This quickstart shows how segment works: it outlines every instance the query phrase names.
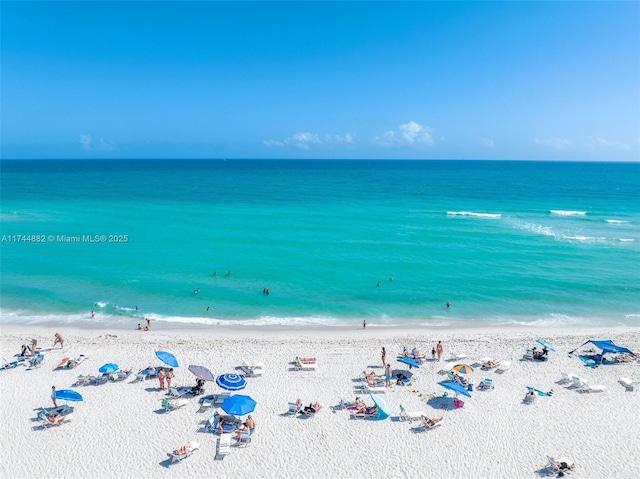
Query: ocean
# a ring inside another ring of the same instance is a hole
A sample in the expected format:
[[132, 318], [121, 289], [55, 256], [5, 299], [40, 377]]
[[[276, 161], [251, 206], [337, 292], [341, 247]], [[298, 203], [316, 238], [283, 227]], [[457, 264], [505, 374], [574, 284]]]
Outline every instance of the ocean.
[[357, 326], [365, 319], [370, 327], [406, 326], [451, 327], [463, 325], [640, 325], [640, 163], [593, 163], [490, 161], [355, 161], [229, 160], [1, 161], [0, 313], [3, 323], [95, 323], [133, 328], [147, 316], [156, 322], [266, 326]]

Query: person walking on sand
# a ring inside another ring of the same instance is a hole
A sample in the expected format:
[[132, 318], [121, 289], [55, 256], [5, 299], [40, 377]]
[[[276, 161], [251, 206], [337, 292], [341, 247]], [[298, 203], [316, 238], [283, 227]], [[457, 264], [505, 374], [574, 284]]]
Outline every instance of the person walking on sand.
[[443, 348], [441, 341], [438, 341], [438, 343], [436, 347], [437, 356], [437, 360], [440, 361], [442, 356]]
[[386, 362], [386, 351], [385, 347], [382, 347], [382, 353], [381, 355], [383, 368], [385, 368]]
[[385, 374], [386, 387], [390, 387], [391, 385], [392, 374], [393, 374], [390, 364], [387, 364], [386, 367], [386, 376]]
[[53, 403], [54, 407], [57, 407], [56, 392], [56, 387], [54, 386], [52, 386], [51, 398]]
[[95, 312], [93, 309], [91, 312], [91, 317], [92, 319], [95, 318]]

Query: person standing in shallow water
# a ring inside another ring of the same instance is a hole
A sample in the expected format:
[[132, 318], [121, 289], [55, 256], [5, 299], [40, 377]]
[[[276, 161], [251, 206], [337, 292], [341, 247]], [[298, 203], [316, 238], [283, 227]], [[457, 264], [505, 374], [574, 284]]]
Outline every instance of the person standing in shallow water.
[[366, 329], [366, 320], [363, 320], [362, 327], [363, 325], [363, 329]]

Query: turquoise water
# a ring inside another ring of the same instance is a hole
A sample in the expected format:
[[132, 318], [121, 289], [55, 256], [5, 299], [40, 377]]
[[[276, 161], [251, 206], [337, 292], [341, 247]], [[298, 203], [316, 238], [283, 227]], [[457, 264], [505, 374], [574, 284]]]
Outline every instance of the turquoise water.
[[592, 163], [432, 161], [6, 161], [1, 161], [1, 305], [3, 322], [90, 321], [89, 311], [96, 310], [95, 322], [135, 324], [147, 315], [159, 321], [206, 323], [345, 325], [367, 320], [371, 326], [409, 324], [444, 326], [463, 323], [598, 324], [640, 324], [640, 164]]

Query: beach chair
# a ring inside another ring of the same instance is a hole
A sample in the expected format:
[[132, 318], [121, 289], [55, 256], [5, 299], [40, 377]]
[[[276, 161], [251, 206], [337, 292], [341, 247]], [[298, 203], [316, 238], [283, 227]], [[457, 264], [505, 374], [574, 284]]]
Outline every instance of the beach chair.
[[206, 408], [215, 408], [220, 407], [222, 403], [226, 398], [230, 397], [230, 393], [220, 393], [218, 394], [211, 394], [203, 397], [199, 399], [200, 407], [200, 411]]
[[490, 357], [484, 357], [482, 358], [474, 361], [469, 365], [473, 367], [478, 367], [483, 365], [485, 363], [492, 360], [492, 358]]
[[501, 363], [501, 362], [502, 361], [491, 358], [489, 358], [489, 360], [483, 362], [481, 368], [483, 370], [490, 370], [498, 367]]
[[299, 405], [294, 402], [288, 402], [289, 409], [288, 410], [286, 414], [295, 417], [296, 414], [301, 412], [304, 407], [302, 403]]
[[245, 365], [242, 365], [237, 368], [242, 371], [244, 376], [247, 377], [260, 377], [263, 375], [264, 371], [263, 369], [255, 368], [250, 367]]
[[493, 379], [491, 378], [485, 378], [477, 385], [477, 390], [484, 391], [493, 390], [494, 388]]
[[582, 385], [580, 389], [581, 391], [594, 392], [602, 392], [606, 391], [606, 387], [603, 385], [591, 385], [589, 381], [585, 380], [582, 380]]
[[412, 422], [413, 420], [417, 420], [421, 419], [423, 415], [426, 415], [424, 411], [413, 411], [409, 412], [404, 408], [402, 404], [399, 405], [400, 411], [398, 418], [401, 421], [407, 421]]
[[1, 365], [0, 370], [16, 368], [18, 366], [27, 364], [27, 358], [23, 357], [19, 357], [18, 359], [10, 362], [8, 362], [3, 357], [2, 363], [2, 367]]
[[177, 387], [173, 386], [168, 390], [167, 395], [173, 398], [183, 398], [186, 396], [192, 395], [193, 393], [193, 388], [191, 387], [185, 386]]
[[524, 360], [529, 360], [534, 361], [533, 352], [531, 349], [527, 349], [523, 357]]
[[510, 368], [511, 364], [511, 362], [507, 361], [503, 361], [495, 368], [495, 372], [501, 374], [508, 370]]
[[131, 368], [124, 370], [120, 370], [115, 373], [114, 374], [114, 381], [122, 381], [126, 379], [130, 376], [132, 372], [132, 368]]
[[561, 473], [566, 474], [573, 470], [575, 466], [574, 462], [566, 457], [562, 457], [556, 460], [555, 457], [547, 456], [547, 464], [545, 468], [548, 475], [559, 475], [560, 471]]
[[575, 375], [571, 375], [570, 380], [571, 378], [571, 382], [570, 386], [574, 388], [581, 388], [583, 384], [583, 380], [578, 376]]
[[459, 363], [461, 360], [466, 359], [469, 357], [465, 354], [459, 354], [451, 353], [451, 355], [450, 359], [447, 360], [450, 362], [455, 362]]
[[322, 410], [323, 406], [322, 404], [318, 403], [317, 407], [313, 407], [311, 404], [311, 409], [306, 408], [308, 407], [302, 406], [299, 412], [301, 416], [304, 416], [308, 418], [313, 417]]
[[421, 418], [421, 421], [420, 428], [426, 431], [426, 430], [430, 430], [435, 428], [441, 425], [443, 421], [443, 417], [439, 418], [438, 417], [438, 422], [433, 420], [430, 422], [423, 418]]
[[197, 441], [192, 441], [186, 445], [186, 453], [176, 453], [176, 451], [168, 453], [172, 463], [178, 462], [190, 456], [195, 450], [199, 449], [200, 445]]
[[44, 359], [44, 355], [43, 354], [39, 354], [34, 357], [32, 357], [29, 361], [29, 365], [31, 368], [35, 368], [41, 365]]
[[242, 430], [237, 432], [235, 437], [236, 443], [233, 445], [236, 447], [246, 447], [251, 444], [252, 438], [253, 430]]
[[264, 369], [264, 365], [262, 362], [258, 362], [248, 361], [244, 358], [242, 358], [242, 366], [244, 366], [250, 369], [258, 369], [262, 370]]
[[231, 446], [232, 434], [222, 434], [218, 440], [216, 454], [216, 459], [223, 459], [225, 456], [230, 454], [231, 450]]
[[317, 370], [317, 364], [315, 361], [313, 362], [301, 360], [300, 358], [296, 358], [293, 363], [296, 370]]
[[165, 412], [169, 412], [180, 408], [189, 403], [186, 399], [179, 399], [172, 401], [171, 401], [167, 399], [162, 399], [162, 403], [161, 404], [164, 411]]
[[628, 378], [623, 377], [619, 379], [619, 382], [629, 391], [633, 391], [635, 386], [636, 385], [640, 384], [640, 381], [632, 381], [632, 380]]

